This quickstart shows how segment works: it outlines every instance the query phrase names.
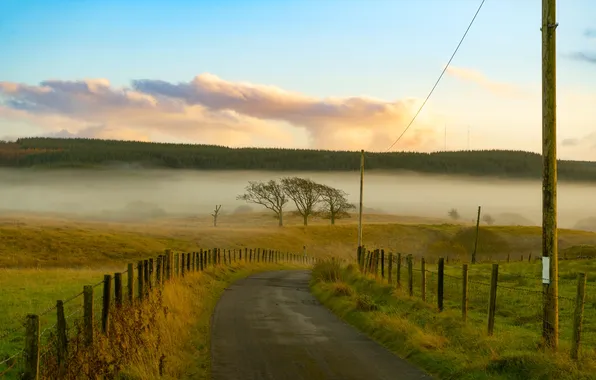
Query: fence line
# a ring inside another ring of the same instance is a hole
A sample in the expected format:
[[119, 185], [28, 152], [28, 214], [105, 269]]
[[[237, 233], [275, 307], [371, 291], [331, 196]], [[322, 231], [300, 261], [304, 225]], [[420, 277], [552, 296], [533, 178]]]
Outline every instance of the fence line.
[[[486, 334], [491, 335], [498, 331], [498, 322], [504, 322], [511, 326], [532, 331], [538, 336], [543, 325], [548, 322], [543, 316], [543, 305], [542, 276], [533, 277], [515, 273], [500, 272], [499, 263], [493, 263], [490, 273], [481, 273], [477, 271], [487, 267], [464, 263], [456, 267], [457, 260], [452, 260], [451, 265], [447, 267], [448, 259], [441, 257], [429, 264], [429, 260], [421, 256], [416, 263], [413, 255], [385, 253], [383, 249], [368, 250], [361, 246], [357, 252], [356, 260], [361, 272], [365, 275], [395, 287], [409, 297], [418, 298], [434, 307], [439, 312], [446, 310], [460, 310], [463, 322], [470, 320], [470, 312], [486, 315]], [[591, 346], [596, 345], [596, 294], [586, 294], [587, 286], [596, 287], [596, 284], [588, 283], [586, 273], [577, 273], [575, 281], [566, 278], [561, 282], [565, 285], [558, 294], [561, 338], [571, 343], [570, 357], [577, 359], [582, 345]]]
[[[88, 285], [79, 293], [63, 300], [58, 300], [55, 304], [35, 314], [28, 314], [21, 319], [16, 327], [3, 331], [0, 335], [0, 340], [14, 337], [21, 329], [25, 331], [24, 348], [6, 358], [0, 358], [0, 378], [11, 374], [24, 379], [39, 379], [46, 365], [55, 365], [61, 374], [65, 373], [68, 362], [68, 353], [74, 327], [82, 332], [85, 346], [92, 346], [98, 334], [108, 336], [114, 317], [114, 311], [125, 306], [141, 306], [170, 281], [213, 268], [231, 265], [235, 263], [283, 263], [311, 265], [318, 261], [316, 257], [260, 248], [252, 249], [200, 249], [196, 252], [175, 252], [166, 249], [165, 254], [128, 264], [126, 270], [112, 274], [106, 274], [102, 280], [92, 285]], [[48, 317], [53, 312], [56, 317], [45, 328], [41, 328], [40, 317]]]

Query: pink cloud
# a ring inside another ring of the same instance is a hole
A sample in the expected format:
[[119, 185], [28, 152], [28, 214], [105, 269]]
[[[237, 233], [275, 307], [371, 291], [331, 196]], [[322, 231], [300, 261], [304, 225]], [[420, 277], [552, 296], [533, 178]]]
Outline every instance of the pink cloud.
[[[8, 82], [0, 82], [0, 116], [6, 119], [23, 120], [52, 134], [68, 134], [76, 136], [116, 138], [151, 139], [153, 135], [165, 135], [198, 142], [237, 146], [262, 144], [265, 140], [268, 145], [293, 146], [294, 139], [287, 126], [293, 127], [306, 132], [310, 146], [316, 148], [382, 150], [389, 146], [410, 121], [419, 103], [410, 99], [388, 102], [368, 97], [328, 98], [317, 98], [271, 86], [226, 81], [211, 74], [201, 74], [190, 81], [176, 84], [158, 80], [134, 80], [130, 88], [114, 88], [107, 79], [91, 79], [75, 81], [47, 80], [37, 86]], [[435, 145], [433, 125], [441, 123], [425, 112], [395, 149], [431, 150]]]
[[481, 72], [473, 69], [450, 66], [447, 69], [447, 74], [457, 79], [472, 83], [496, 95], [506, 97], [522, 97], [530, 94], [526, 89], [514, 84], [496, 81], [489, 78]]

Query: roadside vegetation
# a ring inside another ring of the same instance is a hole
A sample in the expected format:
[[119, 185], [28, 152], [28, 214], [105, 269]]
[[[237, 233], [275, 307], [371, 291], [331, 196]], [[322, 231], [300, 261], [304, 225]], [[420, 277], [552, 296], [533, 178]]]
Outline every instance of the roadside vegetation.
[[[539, 311], [540, 297], [534, 305], [524, 292], [508, 292], [497, 301], [497, 321], [494, 336], [488, 336], [486, 329], [486, 306], [488, 297], [475, 297], [476, 307], [470, 306], [467, 323], [463, 321], [456, 299], [459, 294], [445, 302], [449, 305], [440, 314], [431, 302], [423, 302], [418, 295], [410, 297], [405, 290], [377, 279], [373, 275], [362, 275], [355, 265], [341, 266], [335, 262], [328, 261], [314, 266], [311, 288], [316, 297], [342, 319], [358, 328], [397, 354], [442, 379], [478, 380], [483, 379], [569, 379], [594, 379], [596, 371], [596, 353], [593, 348], [594, 333], [587, 335], [578, 362], [569, 358], [569, 315], [563, 315], [560, 352], [554, 354], [543, 351], [540, 336], [541, 319], [534, 317]], [[580, 261], [562, 265], [562, 277], [569, 277], [574, 270], [591, 268], [593, 264], [589, 260], [584, 268]], [[517, 267], [523, 267], [520, 274], [535, 274], [538, 265], [524, 264], [509, 264], [508, 272], [515, 274]], [[586, 320], [594, 321], [596, 312], [589, 301], [586, 305]], [[573, 293], [575, 283], [562, 282], [562, 294]], [[476, 279], [486, 273], [480, 264], [469, 276]], [[523, 275], [503, 279], [510, 282], [523, 281]], [[589, 334], [593, 328], [593, 324], [585, 323]], [[445, 271], [453, 276], [457, 273]], [[592, 303], [596, 294], [592, 294]]]

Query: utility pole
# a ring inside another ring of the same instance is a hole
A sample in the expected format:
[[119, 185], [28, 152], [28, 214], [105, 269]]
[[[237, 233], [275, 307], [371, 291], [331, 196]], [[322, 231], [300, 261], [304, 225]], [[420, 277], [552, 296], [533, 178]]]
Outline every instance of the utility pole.
[[554, 350], [558, 348], [559, 327], [558, 322], [558, 251], [557, 216], [557, 178], [556, 135], [556, 0], [542, 0], [542, 7], [542, 138], [543, 174], [542, 247], [544, 308], [543, 329], [543, 337], [547, 346]]
[[358, 232], [358, 247], [362, 247], [362, 225], [363, 203], [363, 190], [364, 168], [364, 150], [361, 150], [360, 174], [360, 188], [359, 209]]
[[481, 206], [478, 206], [478, 209], [476, 222], [476, 226], [475, 243], [472, 255], [471, 261], [472, 265], [476, 263], [476, 256], [478, 243], [479, 233], [479, 227], [481, 210]]

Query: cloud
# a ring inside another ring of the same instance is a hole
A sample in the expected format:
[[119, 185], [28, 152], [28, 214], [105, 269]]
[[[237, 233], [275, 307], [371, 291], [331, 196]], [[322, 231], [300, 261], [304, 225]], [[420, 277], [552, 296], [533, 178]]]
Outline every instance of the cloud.
[[504, 97], [519, 97], [528, 95], [527, 91], [518, 86], [512, 84], [491, 80], [479, 71], [467, 68], [448, 66], [446, 73], [453, 77], [465, 81], [473, 83], [496, 95]]
[[[25, 121], [41, 128], [51, 135], [151, 140], [156, 136], [169, 136], [196, 142], [211, 143], [234, 146], [263, 145], [290, 146], [296, 141], [288, 127], [306, 131], [310, 147], [336, 149], [365, 149], [378, 150], [387, 148], [395, 137], [401, 133], [413, 115], [419, 102], [412, 99], [389, 102], [367, 97], [317, 98], [271, 86], [227, 81], [206, 72], [187, 82], [177, 83], [147, 79], [133, 80], [131, 87], [114, 88], [107, 79], [93, 79], [72, 81], [46, 80], [35, 86], [20, 83], [0, 82], [0, 118]], [[404, 137], [396, 149], [431, 150], [435, 145], [433, 124], [440, 124], [434, 117], [423, 111], [419, 121]]]
[[596, 53], [584, 52], [575, 52], [568, 55], [573, 60], [585, 62], [593, 64], [596, 64]]
[[580, 143], [580, 139], [576, 138], [566, 138], [562, 140], [561, 145], [564, 146], [569, 147], [576, 146]]
[[592, 132], [578, 137], [566, 138], [561, 141], [561, 154], [572, 157], [572, 159], [591, 160], [596, 160], [596, 132]]
[[596, 38], [596, 29], [586, 29], [584, 32], [584, 36], [587, 38], [593, 39], [591, 38]]

